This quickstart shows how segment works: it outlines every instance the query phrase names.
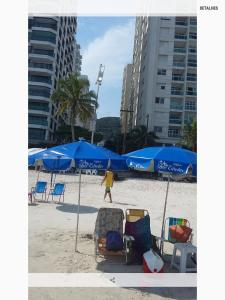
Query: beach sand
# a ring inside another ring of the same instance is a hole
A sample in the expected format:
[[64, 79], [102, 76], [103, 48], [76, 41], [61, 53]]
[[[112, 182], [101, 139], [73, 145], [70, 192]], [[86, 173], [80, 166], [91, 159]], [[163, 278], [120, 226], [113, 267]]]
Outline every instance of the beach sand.
[[[149, 211], [151, 223], [151, 230], [154, 235], [160, 236], [163, 210], [167, 182], [145, 179], [136, 179], [132, 178], [115, 182], [112, 192], [113, 203], [103, 202], [104, 188], [101, 184], [102, 176], [82, 175], [81, 198], [78, 247], [79, 253], [74, 253], [75, 239], [76, 217], [78, 194], [78, 175], [56, 175], [56, 182], [62, 182], [66, 183], [65, 202], [60, 204], [51, 202], [45, 203], [39, 201], [33, 205], [29, 205], [29, 272], [33, 273], [102, 272], [142, 272], [142, 266], [118, 264], [113, 266], [104, 261], [97, 264], [94, 257], [94, 243], [90, 236], [93, 232], [98, 209], [102, 207], [121, 207], [124, 211], [128, 208], [143, 208]], [[149, 289], [127, 288], [106, 288], [99, 288], [29, 288], [29, 300], [45, 299], [94, 299], [196, 299], [196, 288], [153, 288]], [[193, 244], [196, 244], [197, 237], [196, 226], [197, 204], [196, 200], [197, 184], [191, 183], [171, 182], [168, 198], [167, 216], [180, 217], [185, 217], [189, 220], [194, 233]], [[34, 186], [37, 178], [37, 172], [29, 170], [29, 189]], [[50, 182], [50, 173], [40, 173], [39, 180]], [[168, 253], [173, 254], [171, 245], [165, 248]]]

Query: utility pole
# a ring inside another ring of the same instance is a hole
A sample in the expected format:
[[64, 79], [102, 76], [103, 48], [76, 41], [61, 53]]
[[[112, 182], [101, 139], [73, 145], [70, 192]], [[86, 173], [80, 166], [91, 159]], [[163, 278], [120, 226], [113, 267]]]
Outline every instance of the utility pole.
[[102, 83], [102, 82], [105, 68], [106, 67], [101, 64], [100, 65], [97, 79], [95, 84], [97, 84], [96, 102], [96, 105], [94, 105], [94, 117], [92, 129], [91, 142], [92, 145], [94, 142], [94, 134], [96, 127], [96, 106], [98, 105], [98, 101], [99, 89]]
[[149, 118], [149, 114], [146, 115], [147, 122], [146, 129], [147, 133], [146, 131], [145, 141], [145, 145], [147, 145], [147, 140], [148, 130]]
[[124, 155], [126, 148], [126, 139], [127, 123], [127, 115], [128, 113], [132, 113], [134, 111], [132, 110], [121, 109], [120, 112], [125, 112], [126, 114], [125, 123], [124, 132], [123, 139], [122, 148], [122, 152]]

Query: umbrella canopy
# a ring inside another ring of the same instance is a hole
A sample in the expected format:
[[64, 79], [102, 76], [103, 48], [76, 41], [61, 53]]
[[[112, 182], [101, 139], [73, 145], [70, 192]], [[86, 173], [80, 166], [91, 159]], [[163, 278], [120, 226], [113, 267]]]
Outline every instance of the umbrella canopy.
[[[125, 159], [119, 155], [105, 148], [91, 144], [87, 142], [82, 140], [83, 141], [72, 142], [74, 143], [65, 144], [50, 148], [49, 151], [53, 152], [57, 152], [73, 159], [75, 163], [75, 167], [78, 169], [92, 169], [103, 170], [108, 168], [109, 166], [112, 170], [117, 171], [128, 170]], [[43, 157], [43, 162], [44, 166], [47, 158]], [[48, 163], [48, 167], [51, 167], [51, 163], [49, 158]]]
[[148, 171], [153, 172], [157, 171], [162, 173], [181, 174], [190, 174], [196, 177], [197, 169], [197, 153], [184, 149], [176, 147], [150, 147], [142, 149], [132, 152], [128, 153], [122, 156], [126, 158], [127, 166], [131, 168], [142, 171]]
[[66, 170], [70, 168], [72, 161], [71, 157], [68, 156], [60, 152], [55, 150], [51, 150], [51, 148], [49, 149], [44, 149], [40, 151], [34, 153], [28, 154], [28, 165], [30, 166], [34, 166], [37, 164], [43, 164], [46, 169], [50, 171]]
[[[122, 156], [125, 157], [128, 167], [136, 170], [153, 172], [157, 171], [157, 172], [170, 174], [168, 178], [164, 207], [162, 225], [161, 233], [161, 237], [165, 236], [164, 235], [165, 225], [165, 219], [168, 193], [169, 189], [170, 175], [175, 174], [186, 174], [194, 176], [198, 175], [197, 174], [197, 153], [184, 149], [176, 147], [150, 147], [142, 149], [135, 151], [126, 154]], [[163, 246], [163, 242], [161, 242], [160, 247], [162, 252]]]

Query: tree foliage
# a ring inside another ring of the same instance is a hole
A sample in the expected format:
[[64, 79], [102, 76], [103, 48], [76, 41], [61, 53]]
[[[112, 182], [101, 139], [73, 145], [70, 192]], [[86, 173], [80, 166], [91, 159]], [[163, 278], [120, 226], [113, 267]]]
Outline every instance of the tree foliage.
[[181, 145], [186, 147], [191, 150], [197, 152], [197, 121], [195, 118], [192, 123], [185, 125], [184, 129], [184, 133], [183, 137], [181, 141]]
[[[126, 153], [137, 150], [144, 147], [148, 147], [156, 145], [156, 140], [159, 138], [153, 132], [149, 132], [147, 131], [147, 127], [142, 125], [134, 128], [129, 132], [126, 135], [125, 146], [126, 144], [125, 151]], [[120, 133], [115, 135], [112, 139], [107, 140], [105, 143], [105, 147], [118, 153], [122, 153], [123, 148], [124, 134]]]
[[60, 79], [58, 82], [57, 89], [53, 93], [51, 97], [52, 101], [53, 101], [59, 105], [58, 114], [67, 113], [69, 117], [69, 123], [71, 127], [72, 140], [75, 140], [75, 126], [77, 117], [83, 122], [84, 122], [91, 118], [94, 111], [94, 105], [96, 105], [96, 95], [94, 91], [89, 91], [88, 89], [90, 84], [88, 80], [79, 76], [76, 74], [70, 74], [68, 78], [64, 79]]

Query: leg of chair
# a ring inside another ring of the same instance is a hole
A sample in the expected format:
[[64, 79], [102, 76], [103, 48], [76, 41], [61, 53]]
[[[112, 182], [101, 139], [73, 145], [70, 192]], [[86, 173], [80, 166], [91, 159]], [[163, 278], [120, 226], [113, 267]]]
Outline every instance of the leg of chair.
[[174, 244], [174, 246], [173, 253], [171, 262], [170, 267], [171, 270], [173, 268], [176, 256], [176, 250], [177, 250], [175, 246]]
[[186, 273], [187, 256], [187, 253], [185, 247], [183, 250], [182, 248], [180, 259], [180, 273]]

